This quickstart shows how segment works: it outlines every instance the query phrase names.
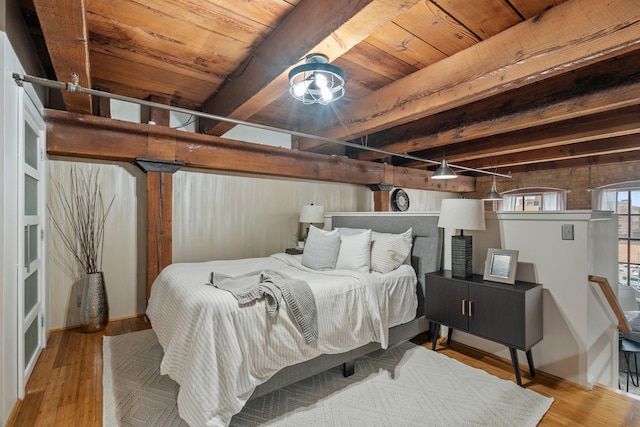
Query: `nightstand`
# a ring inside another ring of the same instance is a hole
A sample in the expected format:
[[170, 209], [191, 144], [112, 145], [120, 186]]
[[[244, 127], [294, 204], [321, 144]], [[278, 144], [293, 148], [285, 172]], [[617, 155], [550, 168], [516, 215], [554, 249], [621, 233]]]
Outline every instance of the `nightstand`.
[[521, 380], [516, 350], [525, 350], [531, 375], [535, 375], [531, 347], [543, 339], [542, 321], [542, 285], [533, 283], [518, 281], [513, 285], [485, 281], [481, 275], [475, 275], [465, 278], [453, 277], [448, 269], [426, 274], [425, 288], [426, 306], [426, 318], [435, 325], [432, 347], [434, 351], [441, 324], [449, 327], [448, 342], [450, 341], [452, 329], [455, 329], [499, 343], [503, 344], [509, 348], [517, 383], [521, 386]]
[[298, 255], [303, 254], [303, 249], [301, 248], [297, 248], [287, 248], [285, 249], [285, 253], [292, 255]]

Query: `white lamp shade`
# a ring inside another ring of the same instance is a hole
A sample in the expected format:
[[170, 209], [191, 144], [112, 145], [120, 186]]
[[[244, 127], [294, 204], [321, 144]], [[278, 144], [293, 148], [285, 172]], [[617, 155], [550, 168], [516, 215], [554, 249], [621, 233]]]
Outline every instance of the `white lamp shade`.
[[320, 205], [304, 205], [301, 210], [299, 220], [300, 223], [324, 223], [324, 207]]
[[482, 200], [476, 199], [444, 199], [442, 202], [439, 216], [438, 227], [465, 230], [485, 230], [484, 204]]

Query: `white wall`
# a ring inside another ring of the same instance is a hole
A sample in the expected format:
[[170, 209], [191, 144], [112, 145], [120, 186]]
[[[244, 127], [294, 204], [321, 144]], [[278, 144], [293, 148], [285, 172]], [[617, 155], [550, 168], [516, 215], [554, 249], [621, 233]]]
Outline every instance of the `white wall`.
[[196, 261], [266, 256], [276, 252], [283, 252], [285, 248], [295, 246], [294, 235], [299, 226], [298, 219], [300, 209], [303, 205], [312, 203], [325, 206], [325, 210], [372, 211], [372, 195], [370, 190], [363, 186], [287, 179], [224, 175], [198, 171], [180, 171], [173, 175], [173, 258], [175, 262]]
[[[134, 165], [125, 163], [92, 163], [75, 159], [52, 158], [49, 162], [49, 177], [67, 187], [71, 168], [75, 167], [86, 174], [97, 170], [103, 198], [107, 204], [115, 194], [114, 203], [107, 219], [105, 227], [104, 253], [102, 263], [108, 299], [110, 318], [121, 318], [143, 313], [146, 307], [146, 179], [144, 173]], [[48, 319], [50, 327], [54, 329], [79, 325], [79, 308], [78, 299], [82, 293], [84, 274], [69, 252], [61, 243], [60, 238], [53, 227], [49, 227], [48, 279], [49, 301]], [[49, 180], [49, 207], [57, 219], [60, 212], [57, 191]]]
[[237, 140], [261, 144], [284, 148], [291, 148], [291, 135], [284, 133], [278, 132], [242, 125], [237, 125], [225, 133], [222, 137]]
[[459, 197], [460, 196], [456, 193], [437, 191], [433, 191], [410, 189], [405, 188], [404, 190], [408, 195], [410, 200], [409, 207], [406, 212], [437, 212], [440, 210], [440, 206], [443, 199], [455, 197]]
[[[596, 382], [617, 388], [617, 333], [615, 324], [596, 297], [587, 277], [591, 274], [607, 277], [612, 284], [617, 283], [617, 220], [607, 212], [575, 211], [558, 212], [486, 213], [486, 231], [467, 232], [473, 236], [474, 273], [482, 274], [487, 248], [511, 249], [520, 251], [516, 279], [543, 284], [543, 321], [544, 339], [532, 349], [536, 368], [585, 386], [590, 387]], [[503, 346], [459, 332], [454, 332], [454, 339], [509, 359], [508, 350]], [[561, 224], [573, 224], [575, 240], [561, 240]], [[445, 239], [445, 267], [450, 265], [450, 239]], [[524, 354], [520, 354], [520, 359], [525, 361]]]

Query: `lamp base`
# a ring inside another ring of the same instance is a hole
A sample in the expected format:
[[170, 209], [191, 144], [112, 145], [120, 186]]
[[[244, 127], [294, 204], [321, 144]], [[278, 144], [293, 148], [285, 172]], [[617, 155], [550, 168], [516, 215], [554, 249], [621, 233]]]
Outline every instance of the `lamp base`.
[[452, 276], [465, 278], [470, 276], [473, 274], [472, 269], [472, 236], [456, 235], [452, 237], [452, 245], [451, 272]]

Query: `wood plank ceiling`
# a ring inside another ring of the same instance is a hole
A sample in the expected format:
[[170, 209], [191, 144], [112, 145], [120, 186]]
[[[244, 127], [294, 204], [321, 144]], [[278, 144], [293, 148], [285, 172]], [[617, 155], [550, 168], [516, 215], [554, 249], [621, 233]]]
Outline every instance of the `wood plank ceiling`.
[[[435, 160], [445, 159], [457, 165], [506, 173], [640, 160], [640, 1], [634, 0], [242, 0], [19, 0], [26, 20], [50, 78], [67, 82], [71, 72], [79, 73], [81, 85], [140, 99], [161, 99], [174, 105], [261, 124], [295, 130]], [[346, 97], [326, 106], [301, 104], [288, 94], [287, 72], [311, 53], [322, 53], [347, 73]], [[416, 168], [434, 170], [432, 165], [368, 151], [297, 138], [295, 142], [298, 149]], [[67, 111], [89, 113], [94, 109], [88, 95], [64, 94]], [[201, 131], [221, 136], [231, 125], [202, 120]]]

